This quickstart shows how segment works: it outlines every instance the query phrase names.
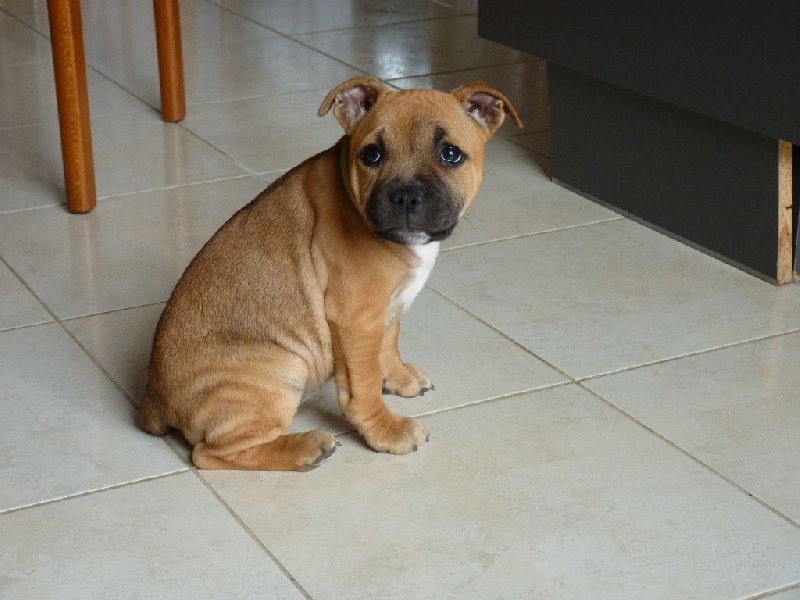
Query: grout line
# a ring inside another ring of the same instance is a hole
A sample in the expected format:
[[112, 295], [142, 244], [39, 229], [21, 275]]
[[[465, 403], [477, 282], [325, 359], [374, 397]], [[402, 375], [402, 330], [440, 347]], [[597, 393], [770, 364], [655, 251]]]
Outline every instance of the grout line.
[[114, 309], [111, 309], [90, 314], [67, 317], [60, 320], [63, 323], [67, 323], [78, 320], [122, 312], [159, 305], [166, 303], [167, 299], [137, 305]]
[[578, 381], [577, 385], [607, 406], [630, 420], [646, 431], [655, 436], [690, 459], [694, 462], [712, 473], [725, 482], [738, 490], [792, 526], [796, 529], [800, 529], [800, 523], [795, 521], [781, 512], [777, 509], [719, 471], [666, 437], [611, 402], [598, 393], [587, 387]]
[[800, 581], [799, 581], [774, 588], [744, 597], [740, 600], [766, 600], [775, 597], [780, 600], [777, 595], [787, 591], [800, 590]]
[[494, 239], [468, 243], [452, 247], [445, 248], [441, 250], [442, 253], [449, 252], [466, 248], [472, 248], [494, 243], [507, 241], [536, 236], [545, 234], [578, 229], [585, 227], [618, 221], [626, 219], [622, 216], [613, 216], [608, 218], [599, 220], [554, 228], [550, 229], [519, 234]]
[[[98, 196], [98, 205], [102, 202], [115, 199], [125, 198], [139, 194], [148, 193], [152, 193], [211, 184], [249, 178], [253, 178], [254, 174], [245, 172], [240, 174], [206, 180], [185, 183], [132, 191], [106, 196]], [[192, 132], [187, 130], [187, 132], [196, 137], [204, 143], [210, 146], [215, 150], [224, 154], [205, 140], [204, 140]], [[236, 164], [237, 167], [244, 169], [241, 165]], [[230, 159], [229, 155], [225, 154], [226, 157]], [[64, 203], [59, 206], [65, 206]]]
[[425, 286], [446, 301], [473, 318], [520, 349], [543, 363], [567, 379], [569, 383], [577, 383], [576, 379], [557, 366], [537, 354], [518, 341], [499, 329], [470, 310], [460, 304], [429, 284]]
[[697, 350], [674, 356], [643, 363], [606, 372], [579, 377], [574, 380], [578, 383], [582, 383], [622, 373], [681, 360], [702, 355], [756, 343], [781, 337], [800, 333], [800, 328], [795, 328], [789, 330], [741, 340], [709, 348]]
[[200, 481], [239, 525], [256, 543], [267, 555], [275, 565], [290, 581], [306, 600], [314, 600], [311, 596], [300, 583], [265, 544], [222, 497], [197, 469], [190, 469]]
[[63, 496], [8, 509], [0, 510], [0, 515], [4, 515], [58, 503], [70, 500], [77, 498], [89, 496], [111, 490], [118, 489], [156, 480], [174, 476], [188, 472], [190, 469], [181, 469], [157, 475], [144, 477], [118, 484], [111, 485], [73, 494]]

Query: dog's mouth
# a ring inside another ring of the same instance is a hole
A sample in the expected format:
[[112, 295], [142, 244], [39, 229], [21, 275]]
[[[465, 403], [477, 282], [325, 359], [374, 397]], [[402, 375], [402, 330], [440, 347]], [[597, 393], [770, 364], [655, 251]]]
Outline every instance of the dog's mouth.
[[442, 241], [451, 235], [456, 225], [452, 226], [440, 231], [428, 231], [423, 229], [412, 227], [396, 227], [387, 229], [380, 231], [374, 231], [379, 238], [403, 245], [423, 245], [432, 242]]

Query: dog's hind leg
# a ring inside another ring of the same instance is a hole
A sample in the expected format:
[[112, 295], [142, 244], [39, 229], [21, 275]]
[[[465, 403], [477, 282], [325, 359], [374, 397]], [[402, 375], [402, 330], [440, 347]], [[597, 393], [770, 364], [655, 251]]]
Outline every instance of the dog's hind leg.
[[[200, 469], [268, 470], [303, 471], [314, 468], [333, 453], [337, 443], [331, 435], [320, 431], [286, 434], [299, 401], [299, 395], [293, 391], [273, 389], [265, 390], [242, 384], [231, 384], [215, 391], [213, 400], [206, 405], [217, 407], [216, 415], [206, 421], [208, 425], [202, 440], [195, 444], [192, 455], [192, 462]], [[225, 406], [231, 409], [220, 413], [219, 406]]]

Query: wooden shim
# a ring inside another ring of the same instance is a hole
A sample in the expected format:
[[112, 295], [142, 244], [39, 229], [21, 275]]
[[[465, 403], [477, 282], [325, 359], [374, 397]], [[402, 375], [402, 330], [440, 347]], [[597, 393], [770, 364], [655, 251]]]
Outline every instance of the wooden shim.
[[777, 280], [778, 285], [793, 282], [795, 273], [792, 260], [793, 250], [792, 214], [793, 194], [792, 169], [792, 144], [779, 139], [778, 146], [778, 249]]

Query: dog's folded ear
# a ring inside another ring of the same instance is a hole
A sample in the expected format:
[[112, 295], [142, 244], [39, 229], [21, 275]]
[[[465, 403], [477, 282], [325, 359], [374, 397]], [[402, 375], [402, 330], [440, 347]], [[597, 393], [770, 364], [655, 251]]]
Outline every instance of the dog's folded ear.
[[508, 98], [503, 94], [486, 83], [479, 81], [474, 81], [453, 90], [451, 94], [456, 97], [471, 117], [487, 130], [489, 137], [503, 124], [506, 115], [510, 116], [514, 123], [519, 127], [523, 127], [523, 123]]
[[333, 106], [334, 116], [348, 135], [355, 126], [377, 102], [379, 98], [391, 90], [378, 79], [371, 77], [359, 77], [345, 82], [333, 89], [327, 96], [318, 110], [318, 116], [325, 116]]

